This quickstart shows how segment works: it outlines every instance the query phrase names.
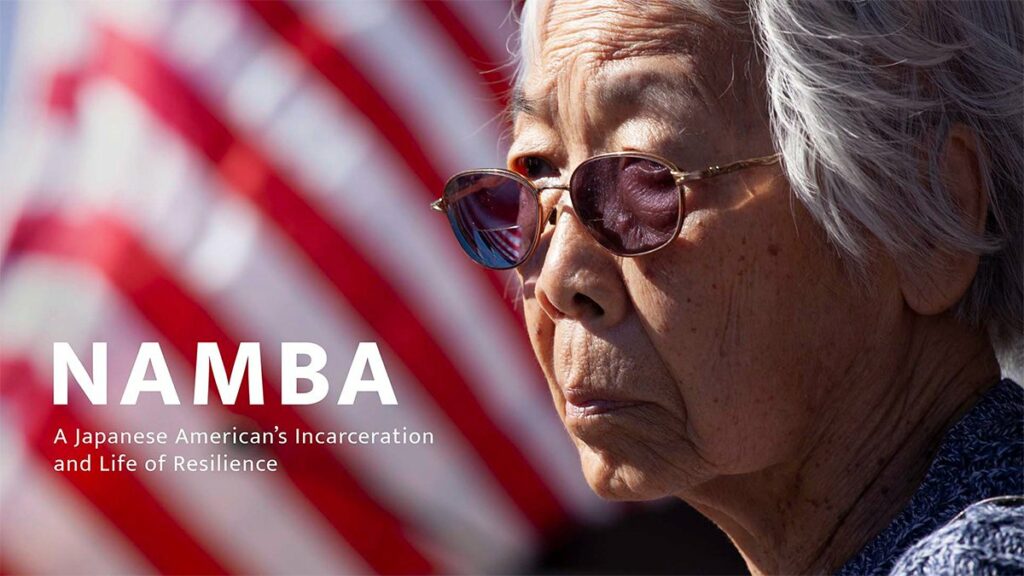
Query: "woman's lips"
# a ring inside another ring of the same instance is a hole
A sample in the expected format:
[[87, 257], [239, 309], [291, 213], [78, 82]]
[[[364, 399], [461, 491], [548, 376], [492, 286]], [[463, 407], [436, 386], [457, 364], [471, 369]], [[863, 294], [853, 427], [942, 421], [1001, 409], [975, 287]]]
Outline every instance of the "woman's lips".
[[567, 417], [577, 417], [594, 416], [607, 413], [637, 405], [639, 402], [622, 399], [609, 398], [591, 391], [584, 391], [574, 388], [569, 388], [564, 392], [565, 402], [565, 413]]
[[566, 398], [565, 405], [565, 412], [567, 417], [577, 417], [593, 416], [607, 413], [639, 404], [638, 402], [600, 399], [593, 399], [575, 402]]

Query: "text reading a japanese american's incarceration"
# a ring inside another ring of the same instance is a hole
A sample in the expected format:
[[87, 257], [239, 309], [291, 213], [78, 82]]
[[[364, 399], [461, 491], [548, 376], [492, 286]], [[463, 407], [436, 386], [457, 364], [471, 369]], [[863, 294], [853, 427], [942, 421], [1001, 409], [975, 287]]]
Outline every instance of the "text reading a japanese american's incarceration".
[[[230, 430], [207, 431], [179, 429], [171, 434], [165, 431], [92, 431], [79, 428], [69, 429], [57, 428], [53, 444], [83, 451], [79, 458], [61, 458], [53, 461], [54, 470], [60, 472], [135, 472], [141, 470], [152, 472], [277, 472], [278, 460], [272, 457], [254, 456], [249, 448], [258, 447], [269, 453], [277, 447], [294, 444], [299, 446], [318, 445], [430, 445], [434, 443], [434, 433], [409, 430], [406, 426], [385, 431], [314, 431], [295, 428], [289, 432], [275, 426], [273, 431], [242, 430], [233, 425]], [[203, 454], [172, 454], [164, 452], [149, 452], [150, 448], [168, 445], [186, 449], [193, 447]], [[138, 459], [123, 450], [134, 449], [151, 453], [149, 457]], [[214, 453], [205, 453], [206, 448], [214, 448]], [[241, 454], [231, 452], [243, 448]]]

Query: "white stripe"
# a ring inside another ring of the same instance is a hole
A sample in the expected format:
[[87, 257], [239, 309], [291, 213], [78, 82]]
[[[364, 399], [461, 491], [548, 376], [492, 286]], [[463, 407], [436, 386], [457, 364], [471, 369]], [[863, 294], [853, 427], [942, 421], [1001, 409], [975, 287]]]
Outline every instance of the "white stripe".
[[[512, 2], [498, 1], [464, 2], [455, 1], [446, 3], [450, 9], [462, 22], [478, 41], [488, 49], [488, 53], [498, 60], [499, 65], [512, 61], [512, 51], [517, 41], [518, 26], [514, 20]], [[503, 72], [511, 73], [511, 69], [503, 69]]]
[[24, 443], [18, 424], [20, 415], [8, 405], [0, 405], [0, 453], [4, 454], [0, 466], [0, 526], [0, 547], [16, 568], [33, 573], [62, 574], [83, 573], [106, 574], [130, 574], [151, 573], [156, 570], [135, 550], [134, 546], [66, 481], [56, 477], [49, 464]]
[[[0, 329], [0, 339], [15, 343], [12, 349], [35, 359], [35, 364], [49, 372], [52, 342], [67, 340], [87, 363], [92, 342], [108, 342], [108, 405], [104, 407], [80, 407], [98, 430], [167, 432], [172, 440], [179, 428], [188, 431], [222, 431], [245, 422], [220, 408], [192, 406], [189, 399], [193, 374], [171, 348], [163, 349], [183, 402], [181, 406], [165, 406], [151, 395], [142, 395], [136, 406], [120, 406], [119, 401], [140, 342], [159, 340], [159, 336], [131, 311], [129, 305], [88, 267], [45, 256], [29, 255], [18, 261], [6, 277], [0, 296], [0, 309], [4, 316], [35, 320], [31, 328], [22, 323], [17, 332]], [[185, 473], [168, 470], [161, 473], [137, 473], [137, 477], [191, 535], [242, 572], [307, 573], [364, 573], [369, 569], [362, 559], [331, 535], [332, 528], [287, 481], [283, 473]], [[196, 458], [223, 451], [242, 456], [230, 447], [167, 444], [131, 446], [123, 451], [138, 459], [158, 458], [161, 453]], [[71, 404], [85, 399], [79, 395], [72, 395]], [[39, 322], [46, 316], [52, 321]]]
[[0, 197], [0, 247], [5, 244], [21, 206], [28, 201], [29, 179], [45, 186], [46, 182], [39, 179], [38, 163], [44, 154], [41, 146], [45, 141], [39, 133], [40, 118], [47, 113], [40, 106], [40, 100], [48, 96], [53, 71], [74, 69], [87, 53], [88, 34], [82, 23], [83, 6], [77, 3], [55, 2], [23, 3], [18, 4], [15, 26], [18, 31], [9, 61], [8, 92], [5, 104], [3, 129], [0, 133], [0, 174], [3, 174], [4, 190]]

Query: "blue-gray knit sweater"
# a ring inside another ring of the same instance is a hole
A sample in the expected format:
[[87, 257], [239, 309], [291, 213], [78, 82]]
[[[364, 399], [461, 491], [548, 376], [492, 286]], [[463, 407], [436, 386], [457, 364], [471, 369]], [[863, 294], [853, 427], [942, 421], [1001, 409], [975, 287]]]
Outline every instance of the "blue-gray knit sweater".
[[1024, 575], [1024, 416], [1024, 389], [1010, 380], [1003, 380], [989, 391], [946, 435], [922, 483], [902, 512], [838, 572], [842, 575]]

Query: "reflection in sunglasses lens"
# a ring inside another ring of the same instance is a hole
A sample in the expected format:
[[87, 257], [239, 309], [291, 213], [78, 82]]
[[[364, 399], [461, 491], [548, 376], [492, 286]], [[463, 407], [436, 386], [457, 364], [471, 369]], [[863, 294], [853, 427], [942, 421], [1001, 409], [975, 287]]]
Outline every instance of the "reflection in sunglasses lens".
[[460, 245], [471, 258], [483, 266], [496, 269], [507, 269], [519, 265], [529, 253], [535, 238], [538, 218], [536, 200], [528, 187], [509, 176], [481, 173], [461, 175], [450, 182], [445, 193], [449, 205], [447, 215]]

